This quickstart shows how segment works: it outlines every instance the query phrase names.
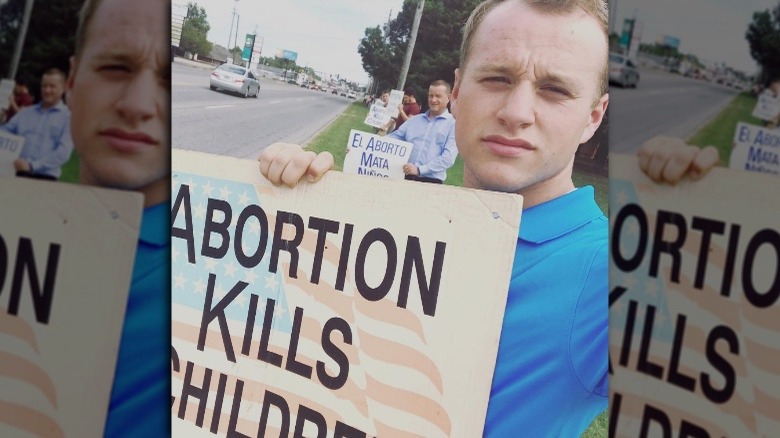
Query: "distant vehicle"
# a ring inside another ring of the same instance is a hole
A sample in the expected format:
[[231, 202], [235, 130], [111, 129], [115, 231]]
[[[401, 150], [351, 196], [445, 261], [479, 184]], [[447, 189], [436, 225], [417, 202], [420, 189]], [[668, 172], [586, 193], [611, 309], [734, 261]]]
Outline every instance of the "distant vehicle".
[[338, 95], [338, 90], [334, 88], [334, 89], [331, 90], [331, 93], [334, 94]]
[[345, 97], [347, 96], [347, 92], [343, 89], [339, 91], [339, 95]]
[[325, 92], [327, 91], [325, 87], [321, 87], [320, 90], [321, 92]]
[[354, 91], [350, 91], [347, 93], [347, 97], [350, 99], [351, 99], [355, 100], [357, 95], [356, 94]]
[[300, 87], [304, 88], [308, 88], [309, 86], [308, 82], [302, 82], [300, 85]]
[[624, 87], [637, 87], [640, 77], [639, 71], [634, 63], [629, 59], [623, 55], [611, 52], [609, 55], [609, 79], [610, 83], [617, 83]]
[[257, 99], [260, 89], [260, 83], [249, 69], [237, 65], [227, 64], [222, 64], [213, 71], [210, 78], [210, 89], [213, 90], [221, 89], [240, 94], [245, 98], [251, 95]]

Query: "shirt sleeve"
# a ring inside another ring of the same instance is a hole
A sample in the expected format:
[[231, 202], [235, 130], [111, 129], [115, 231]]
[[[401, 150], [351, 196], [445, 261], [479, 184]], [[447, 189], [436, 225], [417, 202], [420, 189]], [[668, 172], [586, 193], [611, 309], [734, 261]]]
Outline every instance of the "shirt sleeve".
[[[455, 125], [453, 121], [448, 130], [443, 147], [440, 154], [428, 162], [418, 166], [420, 175], [445, 171], [453, 165], [457, 157], [458, 152], [454, 135], [454, 129]], [[405, 123], [400, 129], [406, 127]]]
[[55, 169], [59, 168], [68, 161], [74, 148], [70, 129], [70, 118], [65, 116], [63, 126], [60, 134], [51, 151], [38, 159], [32, 160], [28, 160], [34, 172], [41, 169]]

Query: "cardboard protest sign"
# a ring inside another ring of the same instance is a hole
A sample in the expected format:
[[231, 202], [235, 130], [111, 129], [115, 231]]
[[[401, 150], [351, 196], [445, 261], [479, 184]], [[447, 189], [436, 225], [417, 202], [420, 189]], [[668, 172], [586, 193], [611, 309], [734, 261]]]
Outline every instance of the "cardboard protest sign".
[[729, 169], [744, 170], [761, 173], [767, 173], [776, 175], [780, 174], [780, 129], [770, 129], [739, 122], [735, 131], [733, 145], [729, 162]]
[[380, 99], [373, 103], [365, 120], [364, 121], [365, 124], [378, 128], [385, 128], [391, 119], [397, 117], [399, 113], [399, 105], [402, 101], [403, 97], [403, 91], [399, 90], [391, 90], [387, 105], [385, 105]]
[[140, 194], [18, 178], [0, 178], [0, 317], [0, 436], [92, 437], [102, 435], [107, 414], [142, 213], [142, 198]]
[[15, 85], [15, 81], [11, 79], [0, 79], [0, 109], [8, 108], [9, 103], [9, 99], [13, 92]]
[[673, 187], [654, 183], [639, 171], [636, 157], [610, 155], [611, 264], [610, 269], [610, 431], [617, 437], [657, 436], [724, 437], [775, 436], [780, 429], [780, 382], [777, 378], [780, 361], [780, 319], [778, 315], [780, 288], [780, 233], [776, 212], [780, 199], [773, 177], [718, 168], [712, 170], [700, 181], [684, 181]]
[[174, 435], [193, 437], [240, 433], [250, 436], [376, 436], [474, 437], [482, 434], [523, 200], [515, 195], [401, 181], [384, 181], [329, 171], [319, 183], [302, 183], [295, 188], [274, 187], [261, 177], [256, 162], [173, 149], [172, 262], [172, 426]]
[[767, 89], [758, 96], [756, 107], [755, 105], [752, 115], [757, 118], [768, 121], [777, 118], [780, 113], [780, 97], [775, 97], [773, 93]]
[[347, 145], [348, 152], [345, 157], [343, 169], [344, 173], [365, 175], [396, 179], [404, 179], [403, 165], [408, 162], [413, 147], [412, 143], [352, 129], [348, 138]]
[[0, 177], [5, 176], [10, 176], [15, 175], [15, 170], [13, 163], [20, 155], [25, 141], [24, 137], [14, 135], [4, 131], [0, 130]]
[[368, 113], [364, 123], [370, 126], [377, 128], [382, 128], [387, 125], [391, 118], [390, 114], [388, 114], [387, 110], [382, 101], [375, 101], [371, 106]]

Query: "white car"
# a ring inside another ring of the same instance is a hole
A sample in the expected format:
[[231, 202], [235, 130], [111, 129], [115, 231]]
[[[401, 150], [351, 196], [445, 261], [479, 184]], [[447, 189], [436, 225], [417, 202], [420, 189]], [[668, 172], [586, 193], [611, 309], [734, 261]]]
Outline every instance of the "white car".
[[637, 87], [640, 77], [638, 69], [633, 62], [622, 54], [614, 53], [609, 53], [609, 82], [620, 84], [621, 87]]
[[210, 78], [210, 89], [213, 90], [221, 89], [240, 94], [245, 98], [251, 96], [257, 98], [260, 90], [260, 83], [249, 69], [237, 65], [229, 64], [222, 64], [213, 71]]
[[356, 93], [354, 91], [350, 91], [347, 93], [347, 97], [350, 99], [356, 99]]

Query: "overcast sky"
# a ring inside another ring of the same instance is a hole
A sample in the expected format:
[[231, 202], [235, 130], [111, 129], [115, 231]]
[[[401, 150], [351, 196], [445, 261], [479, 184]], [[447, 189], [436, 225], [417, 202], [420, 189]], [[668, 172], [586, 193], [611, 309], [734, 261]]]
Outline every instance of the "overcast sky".
[[[273, 56], [278, 48], [298, 52], [297, 65], [313, 67], [317, 71], [341, 75], [349, 80], [364, 83], [368, 81], [368, 76], [363, 70], [360, 56], [356, 50], [364, 34], [365, 28], [380, 25], [387, 21], [389, 11], [395, 19], [404, 0], [242, 0], [192, 0], [205, 9], [211, 28], [208, 37], [210, 41], [223, 46], [227, 46], [234, 5], [239, 15], [237, 44], [242, 47], [245, 34], [257, 31], [257, 35], [264, 38], [262, 56]], [[235, 36], [235, 25], [233, 36], [229, 40], [232, 47]]]
[[750, 74], [757, 72], [758, 66], [751, 57], [745, 34], [754, 12], [766, 10], [778, 4], [778, 0], [689, 0], [682, 2], [675, 0], [612, 0], [616, 2], [615, 25], [619, 34], [624, 19], [636, 15], [637, 21], [642, 23], [642, 43], [655, 43], [663, 34], [680, 38], [680, 52], [696, 54], [700, 60], [712, 63], [722, 62]]

